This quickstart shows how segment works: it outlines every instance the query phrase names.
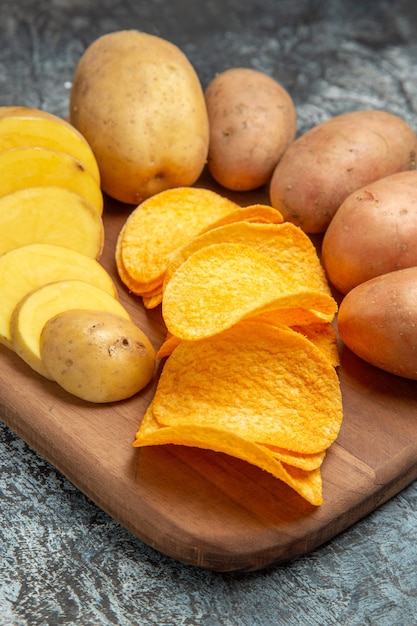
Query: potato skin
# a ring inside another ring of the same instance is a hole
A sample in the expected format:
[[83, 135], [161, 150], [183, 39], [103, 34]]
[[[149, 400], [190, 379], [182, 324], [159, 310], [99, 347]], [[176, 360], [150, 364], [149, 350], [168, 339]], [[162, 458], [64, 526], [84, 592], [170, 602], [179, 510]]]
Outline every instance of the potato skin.
[[380, 110], [365, 110], [347, 113], [330, 119], [312, 128], [293, 142], [277, 165], [272, 177], [270, 187], [270, 203], [280, 210], [286, 219], [301, 227], [306, 233], [323, 233], [341, 204], [354, 191], [374, 181], [400, 171], [416, 169], [417, 137], [412, 128], [398, 116]]
[[417, 171], [413, 170], [394, 174], [363, 187], [349, 196], [338, 209], [324, 235], [322, 247], [322, 260], [329, 280], [340, 292], [345, 294], [357, 285], [379, 275], [407, 267], [417, 266]]
[[252, 190], [268, 182], [279, 159], [295, 137], [297, 122], [296, 110], [290, 94], [274, 79], [265, 73], [249, 68], [231, 68], [215, 76], [205, 90], [205, 95], [210, 127], [210, 137], [208, 159], [208, 169], [215, 180], [225, 188], [238, 191]]
[[338, 315], [338, 331], [342, 340], [355, 354], [376, 367], [403, 377], [417, 380], [417, 266], [384, 274], [358, 285], [347, 294], [340, 304]]
[[193, 66], [178, 47], [162, 38], [134, 30], [121, 30], [101, 36], [88, 47], [80, 59], [74, 74], [70, 100], [70, 121], [87, 139], [96, 157], [100, 170], [103, 190], [112, 197], [122, 202], [136, 205], [148, 197], [167, 188], [192, 185], [198, 178], [206, 163], [209, 137], [208, 119], [203, 90]]
[[40, 350], [42, 360], [52, 379], [70, 393], [89, 402], [102, 403], [119, 401], [130, 397], [145, 387], [153, 376], [155, 367], [155, 353], [152, 345], [146, 335], [132, 322], [117, 315], [101, 311], [79, 310], [67, 310], [55, 316], [46, 323], [41, 333]]

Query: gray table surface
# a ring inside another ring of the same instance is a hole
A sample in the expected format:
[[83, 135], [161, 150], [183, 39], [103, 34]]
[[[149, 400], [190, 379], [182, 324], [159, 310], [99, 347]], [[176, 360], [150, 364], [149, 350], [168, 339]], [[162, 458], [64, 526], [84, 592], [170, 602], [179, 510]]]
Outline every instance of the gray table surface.
[[[0, 422], [0, 626], [43, 625], [200, 626], [328, 626], [410, 626], [417, 625], [417, 482], [411, 485], [379, 509], [313, 553], [261, 572], [220, 574], [181, 564], [144, 545], [97, 507]], [[26, 105], [42, 108], [59, 115], [66, 116], [73, 69], [86, 46], [97, 37], [112, 30], [135, 28], [165, 37], [180, 46], [194, 64], [204, 87], [216, 72], [236, 65], [253, 67], [275, 76], [292, 93], [299, 114], [299, 133], [330, 116], [359, 108], [383, 108], [400, 115], [417, 129], [417, 4], [414, 0], [382, 1], [258, 0], [208, 0], [202, 3], [184, 0], [0, 0], [0, 105]]]

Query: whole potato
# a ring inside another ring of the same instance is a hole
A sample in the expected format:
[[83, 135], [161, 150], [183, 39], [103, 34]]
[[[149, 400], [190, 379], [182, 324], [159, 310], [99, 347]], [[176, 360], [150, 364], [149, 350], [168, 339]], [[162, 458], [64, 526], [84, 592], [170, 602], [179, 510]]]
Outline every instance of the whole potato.
[[407, 267], [417, 266], [417, 171], [413, 170], [394, 174], [374, 182], [351, 194], [340, 206], [327, 229], [323, 239], [322, 250], [322, 258], [329, 280], [341, 293], [346, 293], [359, 284], [379, 275]]
[[74, 74], [70, 100], [70, 121], [86, 138], [93, 150], [100, 169], [103, 190], [109, 195], [122, 202], [136, 205], [146, 198], [168, 188], [193, 185], [202, 171], [207, 159], [209, 135], [208, 117], [202, 87], [193, 66], [178, 47], [162, 38], [134, 30], [122, 30], [101, 36], [88, 47], [79, 61]]
[[277, 81], [265, 73], [249, 68], [231, 68], [215, 76], [206, 88], [205, 95], [210, 127], [210, 135], [208, 159], [208, 169], [215, 180], [226, 188], [239, 191], [252, 190], [268, 182], [279, 159], [295, 137], [297, 121], [296, 110], [290, 95]]
[[365, 110], [342, 114], [313, 127], [293, 142], [277, 165], [272, 177], [270, 187], [271, 204], [282, 212], [285, 219], [294, 223], [309, 233], [320, 233], [325, 231], [338, 208], [350, 194], [367, 184], [400, 171], [416, 169], [417, 137], [412, 128], [397, 115], [377, 110]]
[[155, 367], [155, 352], [147, 336], [131, 321], [114, 314], [102, 311], [80, 310], [64, 311], [51, 318], [45, 325], [41, 333], [40, 350], [41, 358], [51, 378], [71, 394], [88, 401], [98, 403], [112, 402], [129, 398], [145, 387], [153, 376]]
[[338, 320], [338, 328], [341, 339], [354, 353], [374, 366], [397, 375], [412, 379], [417, 379], [417, 266], [396, 271], [376, 277], [357, 286], [346, 295], [339, 307]]

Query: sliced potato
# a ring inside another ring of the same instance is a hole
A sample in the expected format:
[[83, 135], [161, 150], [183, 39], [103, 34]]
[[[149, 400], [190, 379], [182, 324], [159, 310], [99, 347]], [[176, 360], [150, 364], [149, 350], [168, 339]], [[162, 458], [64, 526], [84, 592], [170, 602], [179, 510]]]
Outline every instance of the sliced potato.
[[61, 280], [76, 279], [83, 280], [103, 289], [113, 296], [117, 296], [116, 286], [111, 277], [100, 263], [79, 252], [64, 247], [51, 244], [34, 243], [11, 250], [0, 256], [0, 343], [12, 349], [10, 326], [11, 317], [18, 302], [32, 290], [47, 283]]
[[73, 157], [82, 163], [99, 185], [100, 177], [98, 165], [91, 148], [86, 140], [80, 132], [68, 123], [62, 124], [59, 118], [38, 117], [23, 113], [8, 116], [0, 117], [0, 151], [22, 147], [40, 147], [63, 152]]
[[151, 380], [155, 370], [155, 354], [153, 346], [143, 331], [130, 320], [104, 311], [70, 310], [53, 317], [45, 325], [41, 334], [40, 352], [45, 366], [56, 382], [68, 392], [87, 401], [101, 403], [119, 401], [130, 397], [144, 388]]
[[62, 186], [70, 189], [83, 197], [92, 204], [101, 216], [103, 209], [103, 196], [99, 185], [90, 173], [79, 160], [63, 152], [37, 147], [23, 147], [6, 150], [0, 153], [0, 171], [2, 175], [0, 179], [0, 197], [17, 190], [33, 186]]
[[66, 280], [46, 284], [34, 290], [25, 296], [16, 306], [11, 317], [10, 327], [13, 349], [33, 370], [48, 378], [52, 378], [42, 361], [40, 351], [40, 339], [42, 330], [48, 320], [62, 312], [75, 309], [104, 311], [118, 315], [126, 319], [130, 319], [129, 313], [116, 298], [100, 288], [81, 280]]
[[104, 242], [104, 228], [102, 219], [94, 207], [78, 194], [64, 187], [46, 186], [48, 187], [30, 187], [18, 190], [0, 197], [0, 254], [21, 246], [33, 243], [47, 243], [64, 246], [80, 252], [92, 258], [98, 259], [102, 253]]

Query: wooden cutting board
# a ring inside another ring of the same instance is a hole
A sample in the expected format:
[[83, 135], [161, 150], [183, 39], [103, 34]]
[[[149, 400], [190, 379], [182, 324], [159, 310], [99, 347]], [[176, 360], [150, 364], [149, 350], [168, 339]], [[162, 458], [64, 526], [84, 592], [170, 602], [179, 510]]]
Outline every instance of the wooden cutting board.
[[[147, 544], [182, 562], [218, 571], [255, 570], [283, 562], [312, 550], [347, 528], [397, 493], [417, 477], [417, 383], [387, 374], [361, 361], [341, 345], [341, 365], [339, 370], [344, 406], [344, 420], [339, 437], [328, 452], [322, 468], [324, 504], [318, 508], [309, 505], [284, 484], [253, 466], [222, 454], [179, 446], [159, 446], [136, 450], [132, 446], [136, 430], [154, 391], [153, 385], [130, 400], [108, 405], [91, 405], [69, 395], [52, 382], [40, 377], [7, 348], [0, 347], [0, 413], [5, 423], [99, 506]], [[159, 347], [164, 337], [164, 328], [159, 310], [145, 311], [139, 298], [131, 297], [117, 277], [114, 259], [116, 237], [130, 209], [108, 200], [105, 209], [106, 242], [102, 262], [117, 281], [121, 301], [127, 306], [136, 322], [148, 333], [155, 347]], [[232, 198], [247, 205], [267, 198], [246, 194]]]

